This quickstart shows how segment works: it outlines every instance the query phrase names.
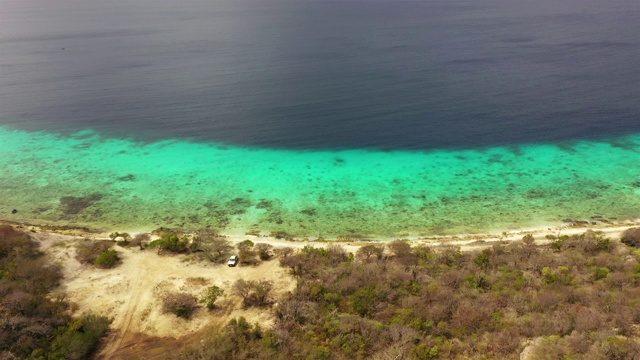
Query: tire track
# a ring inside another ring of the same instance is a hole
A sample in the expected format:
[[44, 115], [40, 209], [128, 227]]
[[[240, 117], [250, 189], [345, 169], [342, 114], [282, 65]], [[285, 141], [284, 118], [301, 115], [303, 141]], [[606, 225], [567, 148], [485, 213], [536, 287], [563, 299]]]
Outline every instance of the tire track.
[[140, 286], [141, 280], [147, 273], [147, 264], [146, 261], [138, 268], [138, 276], [135, 276], [128, 289], [129, 295], [126, 302], [122, 306], [127, 307], [120, 324], [112, 326], [117, 329], [117, 334], [114, 340], [110, 342], [100, 354], [99, 359], [115, 359], [118, 351], [122, 348], [131, 332], [131, 326], [138, 308], [143, 290]]

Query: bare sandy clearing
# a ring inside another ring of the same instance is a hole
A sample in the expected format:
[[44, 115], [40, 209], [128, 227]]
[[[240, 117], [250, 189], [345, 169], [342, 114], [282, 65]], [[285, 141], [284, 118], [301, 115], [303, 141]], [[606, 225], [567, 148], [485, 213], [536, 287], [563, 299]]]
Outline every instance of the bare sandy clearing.
[[[224, 324], [233, 317], [244, 316], [251, 323], [257, 322], [267, 327], [274, 321], [270, 309], [242, 309], [240, 299], [231, 294], [233, 284], [237, 279], [254, 280], [268, 280], [274, 283], [274, 297], [292, 290], [296, 282], [285, 269], [281, 268], [277, 260], [266, 261], [257, 266], [231, 267], [198, 262], [185, 262], [186, 256], [157, 255], [153, 250], [142, 251], [137, 249], [115, 247], [122, 262], [113, 269], [104, 270], [82, 265], [75, 259], [75, 244], [85, 240], [52, 234], [37, 234], [36, 238], [40, 240], [43, 246], [63, 268], [65, 280], [60, 290], [66, 292], [69, 300], [77, 305], [82, 312], [90, 312], [113, 317], [112, 332], [105, 341], [107, 345], [101, 353], [101, 358], [117, 358], [118, 350], [130, 347], [138, 334], [156, 337], [170, 337], [177, 338], [195, 333], [211, 323]], [[226, 292], [217, 302], [220, 308], [212, 312], [201, 306], [193, 314], [190, 320], [181, 319], [172, 314], [161, 313], [161, 297], [168, 292], [189, 293], [199, 298], [205, 288], [214, 284]]]

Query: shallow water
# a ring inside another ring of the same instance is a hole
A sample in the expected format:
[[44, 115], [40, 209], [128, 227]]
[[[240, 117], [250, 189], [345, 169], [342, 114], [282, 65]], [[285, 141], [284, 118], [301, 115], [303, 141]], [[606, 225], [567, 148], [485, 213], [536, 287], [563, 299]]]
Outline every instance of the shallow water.
[[72, 138], [43, 133], [32, 133], [0, 127], [0, 199], [0, 214], [5, 219], [79, 225], [108, 229], [152, 229], [162, 226], [190, 229], [211, 228], [232, 234], [253, 230], [266, 234], [279, 231], [302, 237], [389, 237], [482, 232], [555, 224], [566, 218], [593, 221], [640, 218], [640, 135], [621, 137], [604, 141], [579, 141], [557, 145], [533, 145], [450, 151], [303, 151], [273, 150], [176, 141], [142, 143], [124, 139], [104, 138], [90, 131], [78, 132]]

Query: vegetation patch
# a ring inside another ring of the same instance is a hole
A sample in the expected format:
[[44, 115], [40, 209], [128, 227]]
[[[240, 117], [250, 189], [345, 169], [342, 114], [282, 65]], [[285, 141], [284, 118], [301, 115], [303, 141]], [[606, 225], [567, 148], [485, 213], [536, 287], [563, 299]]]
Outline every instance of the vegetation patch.
[[149, 244], [149, 248], [156, 248], [160, 251], [165, 251], [173, 253], [185, 253], [189, 251], [189, 239], [184, 236], [180, 236], [175, 233], [166, 233], [161, 236], [160, 239], [154, 241]]
[[37, 350], [30, 358], [35, 359], [85, 359], [97, 349], [100, 340], [107, 332], [111, 320], [103, 316], [92, 315], [88, 315], [81, 318], [73, 320], [65, 326], [59, 330], [59, 334], [53, 341], [50, 352], [46, 354]]
[[0, 359], [83, 359], [90, 358], [107, 329], [110, 322], [108, 318], [89, 314], [74, 320], [68, 314], [69, 305], [62, 294], [53, 295], [52, 291], [59, 285], [62, 275], [60, 267], [49, 263], [38, 249], [38, 245], [26, 233], [16, 230], [9, 226], [0, 226]]
[[[595, 231], [580, 235], [559, 237], [552, 245], [537, 246], [529, 235], [519, 242], [499, 243], [480, 251], [463, 252], [455, 246], [432, 248], [402, 240], [364, 246], [354, 256], [335, 244], [322, 249], [309, 246], [280, 257], [281, 264], [297, 277], [297, 285], [290, 295], [279, 300], [275, 309], [276, 321], [271, 329], [264, 330], [241, 319], [231, 321], [226, 327], [202, 340], [197, 347], [187, 347], [181, 354], [181, 359], [217, 358], [302, 359], [518, 359], [528, 344], [533, 344], [527, 351], [536, 359], [635, 359], [640, 353], [640, 342], [637, 338], [637, 327], [640, 322], [640, 252]], [[270, 303], [267, 286], [254, 281], [240, 280], [233, 285], [233, 292], [243, 298], [244, 306], [260, 306]]]

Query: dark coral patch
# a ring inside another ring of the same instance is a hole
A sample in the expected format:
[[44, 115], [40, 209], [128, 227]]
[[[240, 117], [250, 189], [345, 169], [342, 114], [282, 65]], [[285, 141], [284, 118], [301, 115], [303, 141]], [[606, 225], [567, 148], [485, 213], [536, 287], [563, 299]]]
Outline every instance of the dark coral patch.
[[84, 197], [80, 197], [66, 196], [60, 198], [60, 202], [63, 209], [63, 213], [66, 215], [74, 215], [79, 213], [96, 202], [102, 199], [103, 195], [95, 193]]
[[135, 181], [136, 179], [135, 175], [131, 174], [126, 174], [128, 175], [120, 177], [116, 180], [123, 181]]

